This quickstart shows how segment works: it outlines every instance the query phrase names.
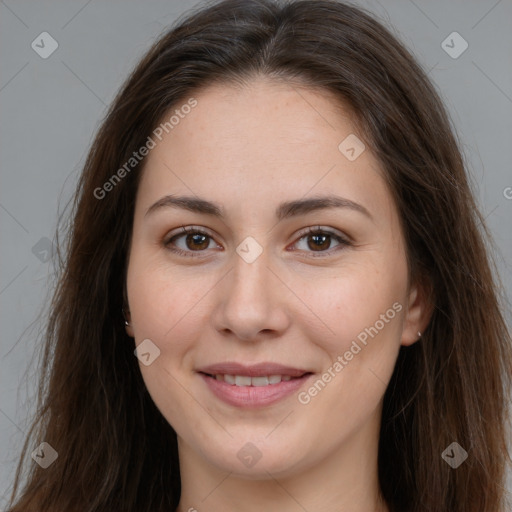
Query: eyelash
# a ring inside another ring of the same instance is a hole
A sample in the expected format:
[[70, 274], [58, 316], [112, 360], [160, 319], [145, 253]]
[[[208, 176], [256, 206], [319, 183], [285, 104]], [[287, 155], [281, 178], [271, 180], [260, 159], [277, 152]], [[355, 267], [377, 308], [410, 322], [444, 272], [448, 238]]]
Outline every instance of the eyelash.
[[[309, 257], [317, 258], [320, 257], [325, 257], [326, 252], [329, 256], [332, 252], [336, 252], [346, 247], [354, 245], [349, 240], [329, 230], [323, 229], [319, 226], [310, 227], [303, 231], [296, 243], [310, 235], [327, 235], [335, 239], [341, 245], [333, 250], [322, 251], [318, 251], [318, 254], [314, 254], [315, 250]], [[208, 233], [202, 229], [191, 226], [181, 226], [181, 232], [170, 237], [163, 244], [167, 249], [181, 256], [190, 257], [204, 257], [193, 252], [205, 252], [205, 250], [197, 251], [185, 251], [175, 247], [171, 247], [171, 244], [177, 239], [189, 234], [201, 234], [206, 236], [213, 240], [213, 237]]]

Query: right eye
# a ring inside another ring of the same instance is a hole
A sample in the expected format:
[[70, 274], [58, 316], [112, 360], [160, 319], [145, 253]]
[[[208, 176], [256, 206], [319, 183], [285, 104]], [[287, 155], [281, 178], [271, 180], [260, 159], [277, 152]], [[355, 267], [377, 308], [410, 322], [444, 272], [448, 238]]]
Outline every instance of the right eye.
[[[214, 241], [212, 237], [205, 231], [199, 228], [182, 226], [180, 234], [175, 234], [171, 236], [164, 241], [164, 246], [169, 250], [177, 254], [188, 257], [196, 257], [200, 255], [192, 254], [195, 252], [201, 253], [210, 247], [210, 242]], [[181, 247], [177, 245], [177, 241], [183, 241], [183, 242]]]

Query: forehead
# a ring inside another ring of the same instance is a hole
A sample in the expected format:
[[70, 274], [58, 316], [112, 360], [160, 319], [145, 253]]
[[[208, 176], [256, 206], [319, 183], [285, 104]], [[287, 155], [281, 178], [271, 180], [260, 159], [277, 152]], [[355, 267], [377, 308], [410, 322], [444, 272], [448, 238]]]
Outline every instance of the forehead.
[[162, 141], [155, 139], [156, 144], [147, 157], [138, 195], [147, 203], [167, 193], [197, 195], [221, 202], [242, 203], [248, 208], [275, 200], [276, 204], [285, 199], [295, 199], [309, 194], [339, 192], [361, 202], [380, 204], [383, 209], [390, 209], [389, 196], [378, 162], [366, 148], [355, 160], [347, 158], [342, 141], [360, 141], [362, 148], [361, 134], [356, 133], [356, 124], [348, 109], [330, 93], [296, 85], [261, 79], [242, 87], [224, 84], [211, 85], [192, 95], [196, 103], [192, 109], [182, 107], [191, 103], [187, 96], [164, 116], [164, 122], [174, 116], [174, 124], [163, 131]]
[[[337, 139], [344, 134], [355, 133], [354, 119], [347, 108], [329, 92], [262, 78], [243, 86], [232, 84], [217, 84], [204, 88], [194, 95], [198, 105], [171, 131], [176, 146], [191, 148], [191, 146], [206, 148], [215, 155], [227, 152], [242, 159], [245, 155], [252, 154], [257, 155], [258, 159], [278, 160], [281, 152], [272, 151], [278, 148], [285, 150], [291, 146], [298, 159], [311, 150], [306, 145], [314, 145], [320, 150], [337, 150]], [[282, 156], [290, 160], [293, 154], [287, 153]], [[195, 152], [198, 159], [206, 153]], [[172, 109], [180, 111], [180, 103]], [[185, 105], [185, 98], [181, 106]]]

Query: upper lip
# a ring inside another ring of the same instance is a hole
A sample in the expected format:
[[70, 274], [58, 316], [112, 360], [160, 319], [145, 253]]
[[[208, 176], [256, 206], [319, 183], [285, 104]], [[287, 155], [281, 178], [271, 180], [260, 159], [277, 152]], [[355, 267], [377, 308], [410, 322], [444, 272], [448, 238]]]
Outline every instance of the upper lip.
[[292, 377], [299, 377], [307, 373], [311, 373], [308, 370], [286, 366], [279, 364], [268, 362], [264, 362], [252, 365], [246, 365], [235, 362], [225, 362], [199, 368], [197, 371], [203, 373], [211, 375], [233, 375], [254, 377], [276, 375], [288, 375]]

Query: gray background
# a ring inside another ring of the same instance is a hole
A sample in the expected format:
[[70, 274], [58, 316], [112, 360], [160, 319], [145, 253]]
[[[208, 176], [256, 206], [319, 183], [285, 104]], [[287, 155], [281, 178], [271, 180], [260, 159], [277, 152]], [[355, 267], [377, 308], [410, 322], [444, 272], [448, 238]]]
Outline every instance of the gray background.
[[[38, 331], [43, 321], [40, 312], [47, 312], [54, 268], [49, 256], [58, 218], [71, 195], [92, 138], [117, 90], [133, 66], [159, 34], [181, 14], [199, 2], [194, 1], [142, 0], [29, 1], [1, 0], [0, 5], [0, 112], [1, 187], [0, 192], [0, 326], [0, 511], [5, 503], [36, 392], [36, 361], [29, 365], [35, 351]], [[356, 2], [375, 12], [402, 40], [417, 57], [441, 92], [460, 137], [479, 202], [496, 241], [499, 271], [509, 298], [512, 287], [510, 267], [512, 252], [512, 188], [512, 114], [512, 0], [462, 1], [381, 0]], [[31, 44], [44, 31], [48, 31], [60, 46], [49, 58], [43, 59], [32, 49]], [[458, 31], [470, 46], [457, 58], [449, 57], [440, 44], [454, 31]]]

